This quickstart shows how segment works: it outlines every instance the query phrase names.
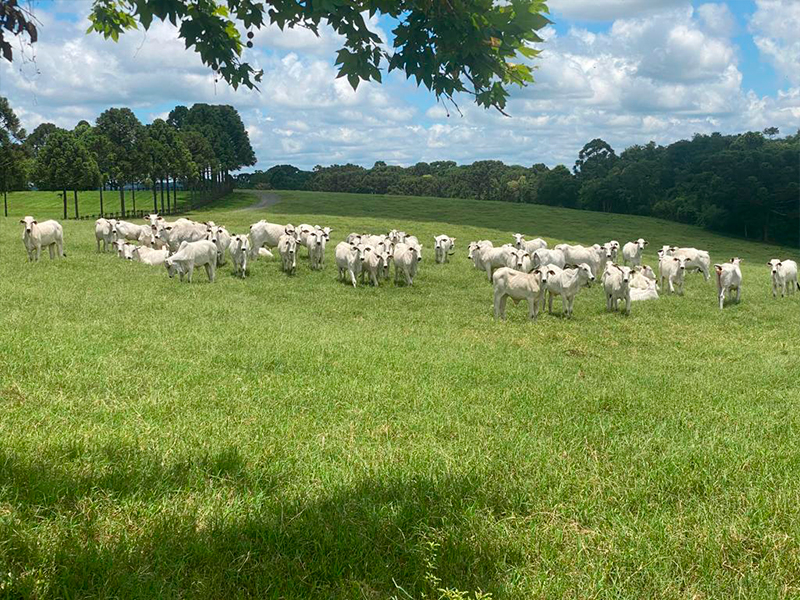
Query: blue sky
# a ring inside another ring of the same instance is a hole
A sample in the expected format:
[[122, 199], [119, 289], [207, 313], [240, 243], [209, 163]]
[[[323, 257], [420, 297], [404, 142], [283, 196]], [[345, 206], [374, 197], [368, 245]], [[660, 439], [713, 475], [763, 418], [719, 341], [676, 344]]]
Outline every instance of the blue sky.
[[[280, 32], [276, 27], [258, 32], [246, 59], [266, 70], [261, 92], [235, 91], [217, 82], [192, 52], [185, 51], [171, 24], [158, 24], [149, 31], [126, 34], [118, 44], [85, 34], [90, 0], [37, 0], [35, 10], [42, 23], [35, 59], [0, 65], [0, 94], [7, 96], [29, 131], [45, 120], [70, 128], [80, 119], [91, 120], [109, 106], [131, 106], [145, 123], [166, 115], [174, 105], [204, 102], [233, 104], [240, 110], [259, 158], [258, 169], [285, 162], [310, 169], [313, 165], [352, 162], [369, 165], [378, 160], [407, 165], [420, 161], [498, 159], [514, 164], [572, 164], [583, 143], [600, 136], [618, 150], [653, 140], [662, 145], [698, 133], [731, 133], [777, 125], [783, 133], [793, 133], [800, 125], [800, 0], [550, 0], [552, 27], [547, 28], [541, 58], [536, 61], [536, 84], [513, 92], [508, 108], [511, 118], [473, 106], [468, 97], [458, 99], [463, 115], [445, 109], [434, 97], [396, 74], [385, 76], [383, 85], [367, 84], [353, 92], [344, 80], [337, 79], [333, 61], [341, 40], [327, 29], [318, 38], [303, 30]], [[389, 40], [391, 21], [373, 20], [372, 27]]]

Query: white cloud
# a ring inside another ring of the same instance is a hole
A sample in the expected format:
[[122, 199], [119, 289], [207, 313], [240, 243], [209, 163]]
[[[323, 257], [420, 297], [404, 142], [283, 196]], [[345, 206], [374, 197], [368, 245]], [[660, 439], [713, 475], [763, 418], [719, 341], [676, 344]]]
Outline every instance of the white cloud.
[[750, 21], [750, 29], [754, 36], [754, 41], [762, 54], [791, 85], [800, 85], [800, 15], [800, 2], [787, 0], [756, 0], [756, 10], [753, 14]]
[[705, 29], [711, 34], [721, 36], [729, 36], [734, 33], [736, 26], [735, 19], [727, 4], [708, 3], [700, 5], [697, 9], [697, 12]]
[[618, 19], [656, 13], [677, 6], [685, 6], [689, 4], [688, 0], [550, 0], [548, 4], [551, 12], [569, 19], [584, 21], [612, 21]]

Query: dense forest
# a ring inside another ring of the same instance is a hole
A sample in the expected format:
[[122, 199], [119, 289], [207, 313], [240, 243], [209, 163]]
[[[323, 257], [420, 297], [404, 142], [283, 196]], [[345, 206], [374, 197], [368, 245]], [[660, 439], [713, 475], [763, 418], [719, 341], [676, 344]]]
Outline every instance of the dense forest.
[[371, 169], [349, 164], [315, 168], [311, 171], [303, 171], [290, 165], [278, 165], [268, 170], [237, 175], [238, 185], [244, 187], [443, 197], [474, 198], [485, 200], [532, 203], [596, 211], [652, 216], [694, 225], [737, 236], [800, 246], [800, 133], [781, 138], [776, 127], [737, 135], [699, 135], [664, 146], [653, 143], [629, 147], [619, 154], [602, 139], [592, 140], [582, 148], [572, 169], [560, 165], [551, 169], [541, 163], [529, 167], [510, 165], [497, 161], [480, 161], [466, 166], [450, 161], [420, 163], [406, 168], [377, 161]]

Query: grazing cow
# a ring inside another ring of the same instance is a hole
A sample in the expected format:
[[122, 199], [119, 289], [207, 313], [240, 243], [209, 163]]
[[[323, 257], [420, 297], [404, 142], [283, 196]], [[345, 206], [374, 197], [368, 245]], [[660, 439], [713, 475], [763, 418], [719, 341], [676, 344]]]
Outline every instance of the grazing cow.
[[264, 246], [271, 248], [277, 248], [281, 236], [286, 235], [296, 237], [296, 230], [294, 226], [290, 224], [285, 225], [275, 224], [262, 220], [250, 226], [250, 245], [251, 257], [257, 257], [259, 249]]
[[676, 293], [676, 285], [678, 295], [683, 295], [683, 286], [685, 278], [686, 265], [687, 259], [684, 257], [670, 256], [668, 255], [661, 258], [659, 264], [659, 271], [661, 275], [660, 285], [662, 293], [666, 293], [665, 280], [667, 281], [669, 293]]
[[182, 242], [177, 252], [168, 257], [164, 263], [170, 278], [174, 278], [174, 274], [178, 274], [181, 282], [186, 274], [188, 283], [192, 283], [192, 277], [195, 267], [204, 266], [209, 280], [212, 284], [215, 279], [217, 248], [215, 244], [208, 240], [203, 239], [193, 242]]
[[542, 249], [547, 249], [548, 245], [546, 241], [540, 238], [535, 238], [535, 239], [526, 241], [523, 235], [516, 232], [513, 236], [515, 240], [513, 244], [515, 248], [525, 250], [531, 254], [537, 250]]
[[496, 270], [493, 276], [494, 300], [494, 318], [505, 319], [506, 300], [510, 297], [516, 306], [520, 300], [527, 300], [529, 308], [529, 318], [533, 320], [537, 318], [539, 305], [543, 290], [541, 284], [541, 274], [538, 269], [530, 273], [524, 273], [505, 267]]
[[563, 252], [565, 263], [578, 265], [584, 263], [589, 265], [593, 273], [600, 273], [606, 261], [610, 256], [603, 247], [584, 247], [580, 245], [559, 244], [554, 248]]
[[742, 274], [740, 268], [741, 259], [734, 257], [728, 263], [718, 264], [714, 265], [717, 277], [717, 283], [719, 299], [719, 308], [723, 310], [725, 296], [727, 295], [730, 302], [732, 293], [735, 289], [736, 294], [735, 299], [736, 304], [740, 301], [742, 282]]
[[112, 224], [108, 219], [102, 218], [96, 219], [95, 232], [97, 247], [97, 252], [101, 252], [101, 241], [102, 243], [102, 252], [107, 252], [109, 247], [113, 243]]
[[317, 230], [315, 229], [307, 234], [305, 244], [308, 250], [310, 262], [310, 266], [312, 270], [321, 270], [324, 265], [324, 258], [326, 243], [326, 238], [322, 230]]
[[578, 265], [567, 265], [563, 271], [557, 272], [551, 268], [547, 268], [548, 273], [548, 277], [544, 279], [547, 291], [551, 293], [550, 300], [550, 308], [552, 311], [552, 296], [557, 295], [561, 296], [565, 313], [568, 318], [572, 318], [574, 299], [583, 287], [590, 287], [595, 278], [590, 265], [586, 263]]
[[295, 236], [288, 234], [283, 234], [279, 239], [277, 249], [282, 261], [282, 270], [291, 275], [296, 273], [297, 240]]
[[40, 223], [31, 216], [26, 216], [19, 221], [23, 226], [22, 240], [28, 255], [29, 261], [39, 261], [41, 254], [42, 247], [47, 247], [51, 260], [56, 256], [65, 257], [66, 255], [63, 250], [63, 229], [60, 223], [54, 220], [50, 220]]
[[143, 263], [152, 266], [158, 266], [163, 265], [166, 259], [169, 255], [169, 251], [167, 248], [157, 249], [151, 248], [144, 246], [136, 246], [131, 253], [131, 259], [134, 261]]
[[630, 284], [630, 289], [631, 301], [641, 301], [654, 299], [658, 299], [656, 276], [651, 267], [644, 265], [639, 267], [635, 267], [633, 275]]
[[407, 285], [413, 285], [413, 280], [416, 275], [419, 263], [422, 259], [420, 255], [420, 251], [421, 247], [404, 243], [399, 243], [395, 245], [393, 257], [395, 265], [395, 283], [399, 282], [403, 277]]
[[359, 245], [346, 242], [340, 242], [335, 249], [335, 259], [339, 274], [339, 281], [345, 281], [345, 273], [349, 274], [353, 287], [357, 287], [357, 276], [361, 273], [364, 258], [361, 249]]
[[622, 248], [623, 262], [632, 266], [636, 266], [641, 264], [642, 256], [644, 248], [648, 245], [648, 242], [642, 238], [639, 238], [638, 240], [626, 243]]
[[438, 264], [443, 264], [449, 261], [449, 256], [454, 255], [456, 237], [455, 239], [443, 234], [438, 236], [434, 236], [435, 244], [435, 262]]
[[566, 260], [563, 251], [556, 249], [549, 250], [547, 249], [539, 249], [532, 253], [532, 263], [534, 268], [549, 265], [554, 265], [562, 269], [566, 263]]
[[247, 270], [247, 260], [250, 253], [249, 241], [249, 237], [245, 235], [235, 235], [231, 240], [229, 249], [234, 268], [234, 274], [245, 278]]
[[613, 263], [607, 263], [602, 279], [605, 294], [607, 301], [607, 311], [616, 311], [618, 307], [618, 300], [625, 300], [625, 310], [626, 314], [630, 314], [631, 299], [630, 286], [632, 270], [630, 267], [617, 265]]
[[789, 294], [794, 294], [795, 288], [800, 289], [800, 284], [798, 284], [798, 274], [797, 263], [792, 260], [786, 260], [772, 259], [766, 263], [771, 267], [772, 281], [772, 289], [773, 297], [777, 297], [777, 292], [780, 288], [781, 297], [787, 296], [787, 285]]

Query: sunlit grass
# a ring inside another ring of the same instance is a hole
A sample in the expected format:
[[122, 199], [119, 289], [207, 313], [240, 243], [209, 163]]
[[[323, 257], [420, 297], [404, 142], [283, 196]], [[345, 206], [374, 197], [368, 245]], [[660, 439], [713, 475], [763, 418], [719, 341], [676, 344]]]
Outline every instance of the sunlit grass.
[[[166, 272], [96, 253], [92, 222], [64, 222], [67, 260], [28, 264], [16, 219], [0, 220], [0, 436], [0, 597], [70, 597], [439, 598], [439, 588], [491, 592], [495, 598], [780, 598], [800, 594], [799, 297], [773, 300], [765, 261], [788, 251], [716, 236], [700, 230], [650, 219], [505, 204], [450, 200], [281, 192], [282, 203], [263, 211], [241, 210], [258, 199], [239, 192], [197, 215], [243, 233], [258, 219], [332, 226], [334, 230], [325, 272], [313, 272], [303, 259], [294, 278], [283, 275], [275, 262], [258, 261], [245, 281], [233, 277], [230, 262], [209, 285], [202, 270], [190, 286], [167, 278]], [[546, 315], [530, 324], [524, 306], [508, 306], [508, 322], [493, 321], [491, 287], [466, 259], [466, 242], [481, 237], [504, 243], [516, 231], [558, 241], [650, 240], [646, 263], [663, 242], [708, 248], [714, 261], [743, 257], [743, 303], [717, 310], [715, 283], [688, 275], [685, 295], [634, 305], [631, 317], [608, 314], [598, 286], [580, 294], [572, 321]], [[384, 231], [394, 226], [415, 234], [428, 246], [414, 287], [353, 288], [337, 282], [332, 249], [349, 231]], [[448, 266], [433, 264], [432, 237], [442, 232], [458, 238], [456, 255]]]

